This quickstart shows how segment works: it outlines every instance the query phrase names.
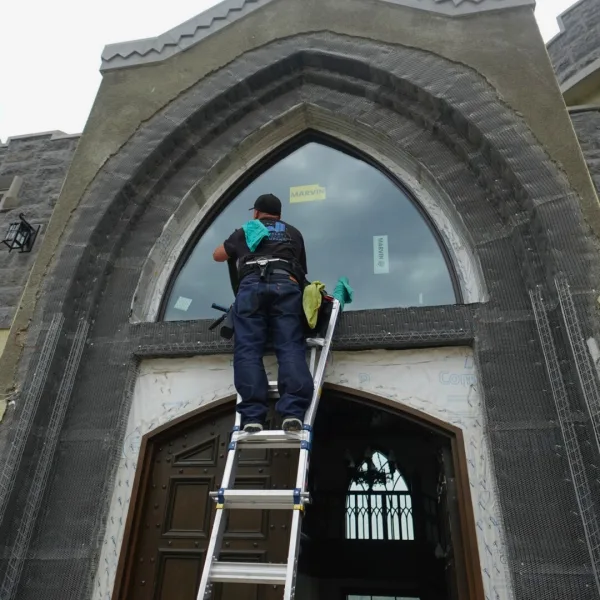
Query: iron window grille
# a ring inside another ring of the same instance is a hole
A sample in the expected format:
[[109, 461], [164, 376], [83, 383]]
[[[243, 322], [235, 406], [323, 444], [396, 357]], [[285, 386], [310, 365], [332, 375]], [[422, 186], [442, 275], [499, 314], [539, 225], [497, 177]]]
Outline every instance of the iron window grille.
[[353, 476], [346, 498], [346, 538], [361, 540], [394, 540], [411, 541], [415, 539], [412, 500], [407, 484], [397, 469], [393, 457], [387, 458], [381, 453], [368, 450], [365, 457]]
[[414, 540], [414, 529], [411, 496], [409, 492], [348, 492], [346, 502], [346, 539], [367, 540], [408, 541]]

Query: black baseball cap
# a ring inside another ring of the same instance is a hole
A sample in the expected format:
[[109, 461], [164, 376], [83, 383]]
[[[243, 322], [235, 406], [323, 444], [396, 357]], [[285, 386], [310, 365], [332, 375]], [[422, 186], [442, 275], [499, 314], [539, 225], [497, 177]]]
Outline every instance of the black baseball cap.
[[250, 210], [256, 210], [267, 214], [280, 216], [282, 207], [281, 201], [275, 195], [271, 194], [263, 194], [258, 197], [255, 202], [253, 206]]

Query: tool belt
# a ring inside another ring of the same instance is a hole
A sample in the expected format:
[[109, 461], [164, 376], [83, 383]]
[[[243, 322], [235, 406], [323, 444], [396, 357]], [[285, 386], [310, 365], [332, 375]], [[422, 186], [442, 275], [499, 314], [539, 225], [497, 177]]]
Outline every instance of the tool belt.
[[304, 285], [305, 276], [299, 264], [295, 261], [289, 261], [281, 258], [264, 256], [266, 257], [253, 258], [242, 265], [239, 270], [239, 282], [245, 277], [252, 274], [259, 274], [260, 278], [264, 280], [267, 277], [272, 274], [287, 274], [295, 278], [300, 285]]

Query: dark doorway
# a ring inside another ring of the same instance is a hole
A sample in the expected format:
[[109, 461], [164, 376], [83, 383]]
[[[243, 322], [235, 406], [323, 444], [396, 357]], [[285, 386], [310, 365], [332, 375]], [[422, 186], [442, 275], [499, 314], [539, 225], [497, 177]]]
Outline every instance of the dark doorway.
[[314, 441], [309, 479], [313, 503], [307, 510], [304, 523], [298, 600], [357, 600], [386, 599], [451, 600], [458, 598], [453, 566], [453, 555], [446, 480], [451, 447], [447, 437], [389, 411], [330, 392], [324, 395], [315, 424]]

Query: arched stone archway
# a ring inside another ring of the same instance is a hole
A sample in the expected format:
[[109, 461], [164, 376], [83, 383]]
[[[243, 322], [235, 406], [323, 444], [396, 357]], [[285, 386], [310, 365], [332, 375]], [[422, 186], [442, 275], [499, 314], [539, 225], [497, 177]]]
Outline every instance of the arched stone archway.
[[[342, 143], [371, 159], [398, 181], [406, 186], [435, 228], [448, 254], [465, 303], [485, 302], [489, 297], [480, 262], [474, 248], [474, 241], [451, 198], [424, 165], [385, 136], [375, 137], [372, 128], [321, 108], [317, 103], [296, 105], [271, 124], [256, 131], [239, 151], [248, 153], [241, 162], [233, 162], [222, 175], [213, 195], [205, 191], [206, 202], [200, 206], [195, 197], [201, 187], [198, 183], [187, 193], [157, 240], [146, 261], [132, 303], [132, 322], [156, 321], [169, 281], [177, 265], [186, 254], [186, 248], [196, 241], [198, 229], [206, 230], [206, 221], [231, 198], [224, 186], [229, 182], [234, 182], [230, 188], [237, 191], [239, 179], [248, 180], [252, 172], [261, 172], [261, 164], [272, 165], [272, 157], [277, 157], [282, 149], [300, 139], [328, 139], [331, 144]], [[278, 137], [280, 146], [273, 146], [275, 133]], [[258, 147], [262, 151], [253, 153]]]

